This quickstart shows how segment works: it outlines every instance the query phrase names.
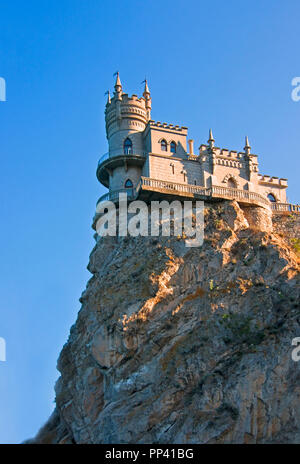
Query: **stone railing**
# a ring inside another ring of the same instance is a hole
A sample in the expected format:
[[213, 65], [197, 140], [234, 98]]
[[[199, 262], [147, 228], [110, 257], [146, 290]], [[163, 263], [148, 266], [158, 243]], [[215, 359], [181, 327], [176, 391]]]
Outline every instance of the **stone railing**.
[[177, 183], [149, 178], [147, 177], [141, 177], [140, 181], [136, 188], [124, 188], [108, 192], [100, 197], [97, 204], [109, 200], [114, 202], [118, 201], [120, 193], [127, 193], [127, 198], [130, 202], [138, 197], [141, 190], [151, 190], [163, 193], [166, 191], [172, 194], [176, 195], [176, 193], [182, 196], [186, 195], [188, 196], [199, 197], [203, 199], [220, 198], [233, 200], [234, 199], [243, 203], [255, 204], [270, 209], [276, 213], [283, 213], [287, 212], [300, 214], [300, 205], [294, 205], [286, 203], [272, 203], [266, 198], [258, 193], [220, 186], [207, 187], [203, 187], [195, 185]]
[[209, 196], [208, 190], [210, 189], [203, 187], [194, 185], [177, 183], [166, 181], [149, 178], [145, 177], [141, 177], [141, 179], [137, 187], [137, 192], [144, 187], [147, 187], [156, 189], [169, 190], [174, 192], [192, 194], [197, 194], [205, 196]]
[[270, 201], [262, 195], [255, 192], [250, 192], [250, 191], [231, 188], [215, 186], [211, 188], [211, 196], [214, 197], [234, 199], [247, 202], [261, 204], [265, 206], [270, 207]]
[[296, 205], [287, 203], [271, 203], [271, 208], [273, 212], [278, 213], [287, 213], [285, 212], [300, 214], [300, 205]]
[[153, 189], [160, 190], [169, 190], [171, 192], [183, 194], [194, 195], [208, 198], [214, 198], [235, 199], [242, 202], [259, 205], [270, 208], [270, 203], [268, 199], [257, 193], [249, 191], [217, 186], [209, 187], [204, 187], [188, 184], [183, 184], [142, 177], [137, 189], [137, 192], [144, 187], [149, 190]]

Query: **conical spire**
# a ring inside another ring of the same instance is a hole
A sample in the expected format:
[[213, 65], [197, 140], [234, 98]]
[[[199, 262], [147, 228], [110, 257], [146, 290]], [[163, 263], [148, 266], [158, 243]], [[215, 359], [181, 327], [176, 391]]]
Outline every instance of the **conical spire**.
[[145, 105], [147, 112], [147, 119], [150, 120], [151, 118], [151, 100], [150, 91], [148, 85], [146, 77], [142, 83], [145, 83], [144, 89], [143, 96], [145, 100]]
[[150, 97], [150, 93], [147, 81], [147, 79], [144, 80], [145, 85], [143, 95], [145, 98], [149, 98]]
[[245, 136], [245, 145], [244, 149], [246, 153], [250, 153], [251, 147], [249, 143], [249, 141], [248, 136]]
[[118, 93], [122, 91], [122, 86], [119, 75], [119, 72], [116, 72], [115, 75], [117, 76], [116, 79], [115, 85], [114, 87], [116, 92]]
[[209, 131], [209, 136], [208, 143], [210, 147], [213, 147], [214, 145], [215, 139], [214, 141], [212, 130], [211, 128]]

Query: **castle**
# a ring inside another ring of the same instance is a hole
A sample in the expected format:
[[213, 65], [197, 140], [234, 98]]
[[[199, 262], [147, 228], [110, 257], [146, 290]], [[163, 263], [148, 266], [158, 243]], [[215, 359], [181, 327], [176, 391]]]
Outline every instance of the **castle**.
[[271, 210], [275, 213], [291, 212], [300, 213], [300, 205], [288, 205], [286, 195], [287, 179], [258, 174], [258, 156], [252, 153], [247, 136], [243, 152], [216, 147], [211, 129], [207, 144], [200, 145], [198, 154], [194, 153], [193, 139], [187, 140], [187, 128], [151, 120], [151, 96], [146, 79], [143, 95], [140, 99], [137, 95], [129, 96], [123, 92], [118, 72], [112, 99], [109, 93], [105, 111], [106, 132], [110, 151], [100, 158], [97, 170], [97, 179], [110, 190], [99, 199], [98, 203], [107, 200], [118, 202], [119, 193], [126, 192], [129, 200], [138, 199], [150, 200], [166, 198], [197, 199], [201, 200], [236, 199], [240, 204], [260, 206]]

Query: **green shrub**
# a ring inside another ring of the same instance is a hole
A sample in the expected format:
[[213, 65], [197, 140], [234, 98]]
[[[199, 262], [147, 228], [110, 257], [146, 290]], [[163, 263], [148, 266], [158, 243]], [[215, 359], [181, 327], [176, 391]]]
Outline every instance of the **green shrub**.
[[291, 244], [292, 244], [297, 253], [300, 253], [300, 239], [298, 238], [292, 238], [291, 240]]

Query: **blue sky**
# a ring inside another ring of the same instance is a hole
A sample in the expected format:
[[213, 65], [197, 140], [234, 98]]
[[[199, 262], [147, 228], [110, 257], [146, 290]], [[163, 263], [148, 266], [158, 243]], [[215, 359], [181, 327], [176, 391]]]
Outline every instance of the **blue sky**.
[[103, 0], [11, 1], [0, 4], [0, 76], [5, 78], [7, 86], [7, 102], [0, 102], [1, 210], [2, 221], [0, 231], [1, 256], [0, 267], [0, 335], [7, 341], [7, 363], [0, 363], [0, 443], [16, 443], [34, 435], [50, 414], [54, 406], [54, 383], [57, 378], [56, 361], [80, 307], [78, 299], [90, 276], [86, 267], [94, 243], [91, 222], [97, 198], [106, 190], [95, 179], [97, 159], [107, 150], [104, 122], [105, 91], [113, 88], [113, 73], [119, 70], [124, 90], [128, 93], [142, 93], [141, 81], [147, 76], [152, 96], [152, 119], [187, 126], [196, 146], [206, 142], [211, 126], [218, 146], [240, 150], [244, 147], [244, 135], [249, 136], [253, 152], [259, 155], [260, 173], [289, 178], [289, 201], [299, 203], [300, 104], [291, 100], [291, 78], [300, 75], [299, 46], [300, 5], [298, 1], [241, 1], [118, 0], [114, 2]]

